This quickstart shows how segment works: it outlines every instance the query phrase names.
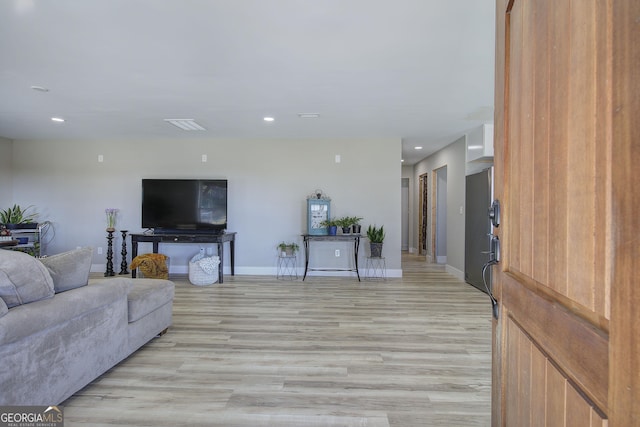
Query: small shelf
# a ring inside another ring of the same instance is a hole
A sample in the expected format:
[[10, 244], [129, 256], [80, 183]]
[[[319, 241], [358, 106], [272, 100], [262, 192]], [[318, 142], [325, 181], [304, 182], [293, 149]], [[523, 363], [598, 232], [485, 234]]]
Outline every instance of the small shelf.
[[386, 280], [386, 262], [384, 257], [367, 257], [366, 261], [366, 265], [365, 280]]
[[277, 278], [283, 280], [294, 280], [298, 278], [297, 269], [297, 255], [279, 255], [278, 257]]
[[37, 224], [37, 228], [21, 228], [11, 229], [11, 236], [15, 239], [26, 238], [28, 239], [27, 243], [21, 243], [11, 246], [3, 246], [3, 249], [16, 250], [24, 252], [36, 257], [41, 257], [46, 255], [46, 242], [43, 241], [43, 238], [49, 230], [51, 224], [48, 220]]

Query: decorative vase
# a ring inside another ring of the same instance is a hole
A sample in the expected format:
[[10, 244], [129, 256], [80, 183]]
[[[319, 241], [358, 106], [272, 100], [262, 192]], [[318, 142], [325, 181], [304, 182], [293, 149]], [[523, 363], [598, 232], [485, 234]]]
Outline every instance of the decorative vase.
[[359, 234], [361, 231], [361, 225], [357, 224], [353, 224], [355, 225], [352, 225], [352, 233], [355, 234]]
[[329, 226], [328, 229], [328, 235], [330, 235], [335, 236], [337, 233], [337, 226]]

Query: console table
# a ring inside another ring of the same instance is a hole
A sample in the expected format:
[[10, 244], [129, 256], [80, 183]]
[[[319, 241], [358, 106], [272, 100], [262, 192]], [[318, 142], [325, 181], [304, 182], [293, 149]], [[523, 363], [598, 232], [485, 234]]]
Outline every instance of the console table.
[[[145, 233], [130, 233], [132, 245], [132, 259], [138, 255], [138, 242], [151, 242], [153, 245], [153, 253], [158, 253], [160, 243], [217, 243], [217, 253], [220, 259], [219, 272], [219, 283], [223, 283], [223, 270], [224, 262], [223, 258], [224, 254], [223, 247], [224, 242], [229, 242], [231, 275], [234, 275], [234, 245], [236, 232], [227, 232], [220, 234], [186, 234]], [[134, 268], [131, 273], [133, 279], [137, 276]]]
[[[304, 282], [308, 271], [351, 271], [356, 272], [359, 282], [360, 278], [358, 267], [358, 251], [361, 234], [324, 235], [316, 235], [302, 234], [305, 252], [305, 269], [303, 279]], [[354, 241], [354, 260], [355, 268], [328, 269], [324, 268], [309, 268], [309, 262], [310, 254], [309, 247], [311, 241], [338, 241], [342, 242], [347, 241]]]

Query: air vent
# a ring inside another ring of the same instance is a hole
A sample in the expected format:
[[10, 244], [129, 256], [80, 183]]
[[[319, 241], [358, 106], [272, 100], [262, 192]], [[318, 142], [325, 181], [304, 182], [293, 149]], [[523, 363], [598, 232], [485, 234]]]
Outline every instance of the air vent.
[[205, 131], [206, 129], [194, 121], [194, 119], [164, 119], [164, 121], [169, 123], [183, 130], [188, 131]]

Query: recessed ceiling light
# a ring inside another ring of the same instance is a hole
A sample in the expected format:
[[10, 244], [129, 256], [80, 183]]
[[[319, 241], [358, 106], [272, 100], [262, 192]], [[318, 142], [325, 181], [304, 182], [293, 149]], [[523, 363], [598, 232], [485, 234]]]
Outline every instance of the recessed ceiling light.
[[58, 117], [52, 117], [51, 119], [52, 121], [60, 123], [65, 122], [65, 119]]
[[406, 160], [402, 159], [401, 158], [401, 162], [404, 162]]
[[317, 113], [300, 113], [298, 114], [299, 118], [319, 118], [320, 115]]
[[183, 130], [188, 131], [205, 131], [206, 129], [197, 123], [196, 123], [194, 119], [164, 119], [164, 121], [169, 123]]
[[424, 147], [420, 146], [417, 146], [413, 148], [416, 150], [420, 150]]
[[43, 92], [48, 92], [49, 90], [50, 89], [41, 86], [37, 86], [33, 85], [35, 86], [31, 86], [31, 89], [36, 91]]
[[272, 117], [264, 117], [264, 119], [263, 120], [267, 122], [273, 122], [274, 120], [274, 118]]

